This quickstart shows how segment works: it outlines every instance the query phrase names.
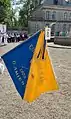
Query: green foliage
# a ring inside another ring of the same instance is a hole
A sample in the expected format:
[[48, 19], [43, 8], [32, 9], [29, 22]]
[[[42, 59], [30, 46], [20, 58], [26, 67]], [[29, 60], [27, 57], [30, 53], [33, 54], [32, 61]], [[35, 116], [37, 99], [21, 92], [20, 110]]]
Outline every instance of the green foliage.
[[0, 0], [0, 23], [3, 23], [7, 25], [7, 27], [11, 27], [11, 29], [14, 25], [14, 19], [16, 22], [14, 13], [11, 7], [11, 0]]
[[10, 0], [0, 0], [0, 23], [5, 23], [5, 21], [7, 18], [8, 13], [10, 6]]
[[[36, 6], [37, 8], [38, 2], [38, 0], [21, 0], [22, 3], [23, 1], [23, 8], [21, 10], [20, 8], [19, 17], [20, 15], [19, 20], [19, 25], [24, 27], [28, 27], [28, 20], [30, 17], [33, 9], [34, 10]], [[41, 3], [41, 0], [40, 1]]]
[[20, 10], [19, 13], [19, 18], [18, 22], [15, 16], [15, 12], [12, 8], [11, 5], [11, 1], [13, 0], [0, 0], [0, 23], [4, 23], [7, 24], [8, 29], [9, 28], [15, 28], [15, 27], [19, 28], [28, 27], [28, 19], [30, 18], [32, 11], [32, 9], [33, 11], [36, 6], [37, 8], [38, 0], [20, 0], [17, 2], [21, 1], [19, 2], [24, 5], [23, 6]]

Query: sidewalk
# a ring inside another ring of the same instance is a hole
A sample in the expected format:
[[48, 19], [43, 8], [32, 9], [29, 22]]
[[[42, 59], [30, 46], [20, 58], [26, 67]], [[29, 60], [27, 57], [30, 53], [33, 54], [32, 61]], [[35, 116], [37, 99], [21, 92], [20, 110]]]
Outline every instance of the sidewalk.
[[71, 49], [71, 46], [66, 46], [54, 44], [53, 42], [51, 43], [47, 43], [47, 47], [57, 48], [66, 49]]

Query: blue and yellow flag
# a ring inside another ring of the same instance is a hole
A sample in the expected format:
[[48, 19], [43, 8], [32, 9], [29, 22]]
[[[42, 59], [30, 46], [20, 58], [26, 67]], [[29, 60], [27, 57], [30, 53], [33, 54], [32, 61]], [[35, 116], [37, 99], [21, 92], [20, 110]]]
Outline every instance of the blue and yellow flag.
[[30, 62], [32, 58], [34, 50], [36, 46], [36, 42], [37, 43], [40, 32], [39, 30], [38, 32], [28, 39], [21, 44], [16, 47], [7, 53], [2, 56], [2, 58], [4, 61], [6, 66], [13, 81], [17, 90], [23, 99], [24, 95], [26, 89], [26, 86], [28, 78], [28, 75], [30, 67]]
[[12, 78], [17, 90], [18, 90], [18, 91], [22, 98], [23, 99], [29, 102], [31, 102], [37, 98], [40, 94], [46, 92], [56, 90], [58, 89], [58, 87], [54, 74], [49, 57], [48, 53], [46, 49], [46, 46], [44, 36], [44, 31], [40, 31], [37, 33], [29, 39], [15, 48], [4, 55], [2, 57]]

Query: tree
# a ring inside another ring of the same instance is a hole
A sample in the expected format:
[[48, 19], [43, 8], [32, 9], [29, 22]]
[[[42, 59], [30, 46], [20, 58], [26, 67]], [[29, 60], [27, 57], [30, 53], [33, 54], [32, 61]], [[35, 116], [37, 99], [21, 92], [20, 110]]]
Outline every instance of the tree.
[[0, 23], [5, 23], [5, 20], [7, 19], [9, 8], [10, 10], [10, 0], [0, 0]]
[[15, 14], [11, 6], [11, 0], [0, 0], [0, 23], [3, 23], [7, 25], [7, 27], [11, 27], [12, 29], [13, 25], [15, 18]]
[[28, 19], [30, 15], [30, 0], [26, 0], [25, 2], [24, 0], [23, 7], [21, 10], [20, 8], [19, 17], [20, 15], [19, 20], [20, 25], [24, 25], [22, 26], [27, 27], [28, 23]]
[[41, 0], [27, 0], [23, 1], [25, 0], [21, 0], [19, 1], [23, 2], [23, 7], [24, 8], [20, 9], [19, 16], [19, 21], [20, 25], [24, 27], [28, 27], [28, 20], [30, 17], [33, 10], [40, 4]]

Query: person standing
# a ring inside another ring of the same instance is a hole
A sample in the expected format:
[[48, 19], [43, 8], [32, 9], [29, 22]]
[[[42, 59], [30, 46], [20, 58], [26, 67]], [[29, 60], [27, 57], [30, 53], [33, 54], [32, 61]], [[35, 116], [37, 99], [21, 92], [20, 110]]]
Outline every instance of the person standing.
[[2, 35], [0, 30], [0, 45], [2, 45]]
[[5, 31], [4, 36], [4, 45], [7, 45], [8, 41], [7, 43], [8, 35]]

